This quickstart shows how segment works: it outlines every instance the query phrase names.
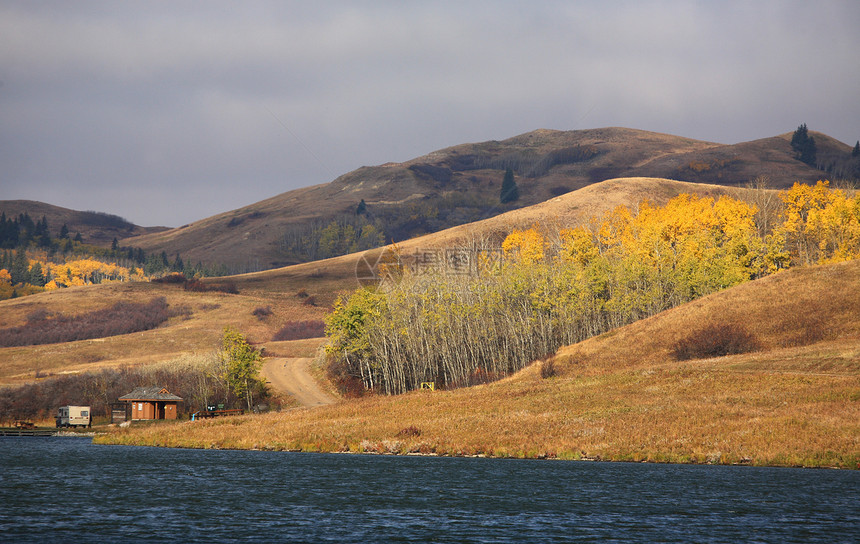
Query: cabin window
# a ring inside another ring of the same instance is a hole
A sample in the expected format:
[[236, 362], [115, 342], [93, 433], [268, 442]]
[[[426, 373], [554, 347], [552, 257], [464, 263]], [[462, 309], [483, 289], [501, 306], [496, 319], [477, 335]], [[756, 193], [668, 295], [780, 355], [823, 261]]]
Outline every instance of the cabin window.
[[88, 417], [89, 415], [88, 411], [84, 410], [85, 411], [81, 411], [81, 417]]

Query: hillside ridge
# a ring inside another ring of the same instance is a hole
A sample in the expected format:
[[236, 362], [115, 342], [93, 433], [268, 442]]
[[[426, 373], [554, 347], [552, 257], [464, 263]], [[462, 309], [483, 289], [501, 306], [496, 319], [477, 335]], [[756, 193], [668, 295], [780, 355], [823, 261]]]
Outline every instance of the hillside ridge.
[[[180, 254], [185, 261], [227, 265], [234, 272], [258, 271], [317, 259], [296, 254], [287, 241], [319, 234], [308, 234], [309, 229], [319, 229], [337, 218], [355, 219], [357, 207], [364, 200], [370, 222], [376, 221], [385, 231], [386, 242], [396, 242], [536, 204], [601, 181], [615, 178], [644, 177], [674, 179], [713, 185], [740, 186], [764, 176], [774, 188], [785, 188], [797, 181], [812, 183], [827, 177], [827, 173], [798, 161], [790, 146], [791, 133], [735, 144], [724, 144], [623, 127], [610, 127], [578, 130], [538, 129], [506, 139], [454, 145], [405, 161], [360, 167], [329, 182], [284, 192], [261, 201], [171, 229], [141, 229], [118, 233], [121, 245], [141, 248], [148, 253], [165, 251], [169, 256]], [[809, 132], [815, 137], [823, 165], [835, 163], [833, 157], [850, 155], [851, 147], [822, 133]], [[521, 198], [513, 204], [501, 205], [498, 198], [505, 168], [513, 169]], [[99, 240], [110, 242], [113, 232], [98, 235]]]

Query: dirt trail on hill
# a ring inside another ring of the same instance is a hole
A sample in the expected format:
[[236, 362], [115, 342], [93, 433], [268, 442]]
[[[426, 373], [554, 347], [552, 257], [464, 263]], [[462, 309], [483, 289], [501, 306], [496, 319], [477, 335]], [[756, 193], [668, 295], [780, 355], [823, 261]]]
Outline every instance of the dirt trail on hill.
[[274, 389], [291, 395], [304, 407], [312, 407], [330, 404], [337, 402], [334, 398], [321, 389], [319, 385], [310, 373], [309, 366], [313, 359], [309, 358], [266, 358], [261, 372]]

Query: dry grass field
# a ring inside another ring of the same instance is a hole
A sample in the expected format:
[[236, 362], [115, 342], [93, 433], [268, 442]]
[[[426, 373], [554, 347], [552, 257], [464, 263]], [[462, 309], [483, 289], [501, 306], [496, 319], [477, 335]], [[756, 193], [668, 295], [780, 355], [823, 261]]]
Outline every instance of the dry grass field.
[[[575, 459], [860, 468], [860, 440], [860, 261], [793, 270], [730, 289], [559, 351], [554, 358], [537, 363], [514, 376], [492, 384], [450, 391], [419, 391], [395, 397], [373, 396], [321, 408], [200, 422], [188, 422], [117, 430], [96, 438], [96, 442], [200, 448], [225, 448]], [[679, 342], [717, 325], [730, 325], [756, 341], [756, 351], [739, 355], [679, 361], [672, 354]]]
[[[135, 366], [168, 361], [189, 353], [207, 353], [217, 350], [223, 328], [230, 326], [242, 331], [254, 343], [264, 347], [281, 327], [292, 321], [322, 319], [326, 312], [326, 307], [303, 304], [303, 298], [285, 292], [277, 298], [246, 294], [237, 295], [214, 292], [190, 292], [176, 286], [150, 283], [126, 283], [70, 288], [4, 301], [0, 305], [0, 328], [26, 324], [27, 316], [40, 309], [67, 315], [75, 315], [110, 306], [121, 300], [144, 302], [163, 295], [171, 308], [188, 308], [191, 314], [171, 318], [168, 322], [152, 330], [110, 337], [55, 344], [0, 348], [0, 384], [19, 384], [50, 376], [124, 365]], [[275, 349], [278, 355], [301, 356], [315, 349], [296, 342], [279, 342]], [[272, 314], [259, 317], [253, 313], [257, 308], [270, 308]]]

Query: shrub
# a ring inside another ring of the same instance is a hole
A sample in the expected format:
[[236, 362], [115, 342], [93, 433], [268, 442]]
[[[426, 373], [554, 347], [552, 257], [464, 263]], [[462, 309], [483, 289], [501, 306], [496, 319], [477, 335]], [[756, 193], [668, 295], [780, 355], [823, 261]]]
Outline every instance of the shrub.
[[400, 430], [397, 434], [398, 437], [417, 437], [421, 435], [421, 429], [413, 425], [404, 428]]
[[222, 283], [217, 283], [207, 284], [202, 282], [198, 279], [192, 279], [184, 282], [184, 289], [193, 292], [221, 292], [229, 294], [239, 294], [237, 286], [234, 281], [229, 281]]
[[686, 360], [715, 357], [752, 352], [761, 348], [754, 336], [741, 327], [733, 324], [709, 324], [699, 329], [693, 331], [674, 345], [672, 351], [673, 356], [678, 360]]
[[327, 376], [333, 385], [347, 398], [356, 398], [361, 397], [370, 392], [364, 385], [362, 379], [358, 376], [350, 374], [348, 366], [343, 361], [335, 359], [331, 359], [326, 369]]
[[321, 320], [309, 320], [307, 321], [295, 321], [289, 322], [274, 335], [273, 341], [284, 341], [317, 338], [324, 336], [325, 332], [325, 323]]
[[191, 310], [186, 306], [170, 308], [164, 297], [158, 297], [147, 303], [118, 302], [111, 307], [75, 316], [57, 315], [51, 318], [41, 317], [22, 326], [0, 329], [0, 346], [7, 347], [67, 342], [121, 335], [153, 329], [172, 317], [191, 314]]
[[176, 272], [151, 280], [155, 283], [166, 284], [184, 284], [188, 281], [184, 274]]
[[269, 305], [265, 307], [258, 307], [253, 310], [251, 314], [261, 320], [262, 320], [269, 316], [270, 316], [274, 313]]
[[541, 378], [546, 379], [553, 377], [555, 377], [558, 373], [553, 360], [549, 359], [541, 363], [540, 368], [540, 374]]

